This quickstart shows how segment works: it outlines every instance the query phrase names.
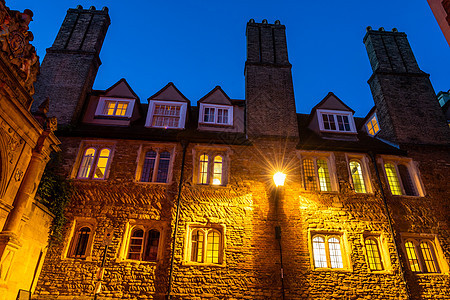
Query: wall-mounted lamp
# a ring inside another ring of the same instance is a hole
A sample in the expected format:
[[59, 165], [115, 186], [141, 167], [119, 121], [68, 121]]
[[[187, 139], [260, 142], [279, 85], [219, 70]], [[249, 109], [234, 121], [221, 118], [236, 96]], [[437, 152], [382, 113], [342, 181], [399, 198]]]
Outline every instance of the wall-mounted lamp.
[[273, 175], [273, 179], [276, 186], [276, 187], [283, 186], [286, 178], [286, 174], [285, 174], [281, 172], [278, 172]]

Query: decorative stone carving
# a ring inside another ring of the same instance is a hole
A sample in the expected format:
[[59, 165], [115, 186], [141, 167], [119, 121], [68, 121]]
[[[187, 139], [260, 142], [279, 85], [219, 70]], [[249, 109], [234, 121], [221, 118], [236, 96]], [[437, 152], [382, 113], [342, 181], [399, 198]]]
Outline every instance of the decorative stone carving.
[[18, 182], [22, 179], [24, 172], [20, 170], [17, 170], [14, 175], [15, 180]]
[[32, 33], [28, 30], [28, 26], [32, 19], [33, 13], [31, 10], [27, 9], [22, 12], [7, 9], [0, 1], [0, 42], [1, 50], [6, 57], [11, 66], [17, 73], [22, 80], [24, 88], [32, 95], [34, 92], [33, 84], [36, 80], [39, 66], [38, 59], [35, 48], [30, 43], [34, 38]]

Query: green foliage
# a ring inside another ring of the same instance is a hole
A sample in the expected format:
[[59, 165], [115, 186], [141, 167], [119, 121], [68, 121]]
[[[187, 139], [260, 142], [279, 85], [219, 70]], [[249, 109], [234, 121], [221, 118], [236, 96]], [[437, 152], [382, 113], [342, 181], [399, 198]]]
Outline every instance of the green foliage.
[[56, 153], [47, 165], [42, 177], [36, 194], [41, 198], [41, 202], [49, 208], [49, 209], [55, 216], [52, 223], [51, 230], [52, 233], [50, 239], [50, 243], [62, 241], [62, 230], [66, 221], [64, 213], [66, 207], [70, 201], [74, 191], [74, 187], [71, 181], [57, 171], [61, 169], [61, 157], [59, 153]]

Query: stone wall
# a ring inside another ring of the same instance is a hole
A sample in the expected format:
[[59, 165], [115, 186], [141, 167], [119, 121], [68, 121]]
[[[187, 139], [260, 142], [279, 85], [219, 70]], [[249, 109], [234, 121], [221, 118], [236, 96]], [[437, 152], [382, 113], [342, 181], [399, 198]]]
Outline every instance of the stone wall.
[[[181, 199], [181, 214], [176, 238], [173, 284], [174, 299], [281, 299], [280, 252], [274, 226], [281, 226], [285, 299], [406, 299], [406, 293], [396, 252], [373, 165], [369, 163], [373, 194], [356, 194], [351, 188], [345, 153], [334, 152], [340, 192], [320, 192], [304, 191], [294, 140], [259, 139], [250, 146], [231, 146], [228, 186], [223, 187], [201, 186], [192, 181], [193, 164], [192, 149], [198, 145], [190, 144], [187, 150], [185, 177]], [[172, 184], [146, 184], [133, 182], [139, 146], [151, 142], [117, 140], [109, 177], [107, 181], [75, 180], [77, 191], [68, 210], [65, 241], [49, 250], [35, 294], [36, 299], [81, 299], [93, 296], [95, 283], [94, 275], [100, 263], [104, 248], [102, 242], [106, 228], [114, 228], [114, 237], [107, 254], [106, 266], [101, 297], [108, 299], [162, 299], [167, 292], [171, 252], [182, 151], [181, 146], [177, 144]], [[446, 195], [448, 187], [439, 185], [433, 178], [443, 176], [448, 172], [448, 152], [441, 148], [440, 159], [431, 159], [429, 153], [436, 153], [437, 149], [424, 150], [418, 149], [410, 154], [418, 164], [426, 192], [426, 197], [387, 197], [396, 232], [437, 234], [446, 261], [450, 258]], [[120, 259], [120, 251], [124, 233], [128, 219], [150, 219], [163, 224], [162, 252], [157, 262], [140, 262]], [[192, 223], [221, 225], [224, 231], [224, 247], [223, 264], [197, 264], [188, 262], [186, 242], [187, 226]], [[345, 266], [342, 270], [323, 269], [314, 271], [311, 250], [311, 233], [339, 233], [343, 239]], [[64, 254], [70, 244], [69, 235], [74, 220], [81, 217], [96, 219], [96, 227], [91, 259], [86, 260], [66, 258]], [[419, 274], [405, 271], [413, 299], [445, 299], [450, 292], [448, 272], [439, 274]], [[371, 234], [381, 237], [385, 271], [373, 272], [368, 269], [363, 237]], [[70, 173], [81, 142], [81, 138], [64, 138], [65, 172]], [[273, 189], [271, 176], [278, 163], [289, 167], [286, 185], [278, 193]], [[402, 259], [401, 236], [397, 235], [397, 242]], [[382, 175], [385, 192], [389, 190]], [[286, 157], [281, 155], [285, 149]]]

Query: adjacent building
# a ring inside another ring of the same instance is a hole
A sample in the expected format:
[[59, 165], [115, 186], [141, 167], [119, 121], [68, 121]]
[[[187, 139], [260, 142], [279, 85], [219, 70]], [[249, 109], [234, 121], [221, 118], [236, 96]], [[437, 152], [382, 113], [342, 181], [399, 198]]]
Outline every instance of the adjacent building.
[[[49, 249], [34, 295], [38, 299], [86, 299], [97, 295], [105, 299], [327, 299], [446, 299], [450, 293], [449, 282], [450, 237], [449, 214], [450, 131], [427, 74], [418, 67], [405, 33], [368, 28], [364, 40], [373, 72], [369, 82], [375, 106], [364, 118], [354, 117], [355, 111], [345, 104], [345, 100], [330, 92], [307, 114], [297, 114], [284, 24], [250, 20], [247, 24], [247, 60], [245, 64], [246, 99], [232, 99], [218, 86], [200, 99], [187, 99], [174, 83], [169, 83], [144, 102], [123, 78], [106, 90], [91, 90], [100, 63], [99, 52], [110, 22], [107, 9], [70, 9], [52, 47], [48, 49], [36, 87], [38, 100], [58, 98], [51, 106], [63, 124], [58, 131], [63, 154], [61, 172], [73, 180], [76, 190], [68, 209], [63, 242]], [[279, 171], [287, 176], [283, 186], [275, 186], [271, 177]]]
[[53, 217], [49, 210], [34, 197], [43, 172], [52, 152], [59, 151], [59, 142], [53, 132], [56, 128], [56, 118], [47, 118], [48, 100], [43, 102], [34, 116], [30, 112], [34, 90], [33, 85], [39, 70], [39, 62], [34, 48], [30, 43], [33, 39], [33, 35], [28, 29], [28, 25], [32, 19], [33, 14], [29, 9], [22, 12], [11, 10], [5, 6], [4, 1], [0, 1], [0, 141], [0, 226], [1, 230], [0, 235], [0, 299], [15, 299], [20, 294], [27, 294], [36, 285], [37, 279], [47, 248], [50, 227]]

